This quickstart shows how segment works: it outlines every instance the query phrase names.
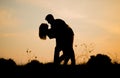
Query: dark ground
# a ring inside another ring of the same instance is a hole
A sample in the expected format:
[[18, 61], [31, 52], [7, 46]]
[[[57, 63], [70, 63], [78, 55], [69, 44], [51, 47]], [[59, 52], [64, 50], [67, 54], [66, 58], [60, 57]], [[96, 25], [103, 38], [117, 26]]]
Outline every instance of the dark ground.
[[11, 59], [7, 59], [1, 58], [0, 61], [0, 78], [103, 78], [107, 77], [106, 78], [110, 77], [115, 78], [120, 78], [120, 64], [116, 63], [111, 63], [111, 59], [107, 56], [105, 55], [99, 54], [96, 56], [91, 56], [91, 57], [87, 63], [85, 64], [81, 64], [73, 66], [71, 65], [64, 66], [62, 65], [56, 65], [53, 63], [48, 63], [44, 64], [36, 60], [32, 60], [32, 61], [24, 65], [16, 65], [16, 63]]

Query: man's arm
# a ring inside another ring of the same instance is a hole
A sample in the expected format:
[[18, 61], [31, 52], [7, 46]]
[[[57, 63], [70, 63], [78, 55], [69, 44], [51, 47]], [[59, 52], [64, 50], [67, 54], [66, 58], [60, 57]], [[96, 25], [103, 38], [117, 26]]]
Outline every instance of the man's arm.
[[56, 38], [55, 35], [55, 34], [54, 30], [50, 29], [49, 28], [47, 34], [50, 39]]

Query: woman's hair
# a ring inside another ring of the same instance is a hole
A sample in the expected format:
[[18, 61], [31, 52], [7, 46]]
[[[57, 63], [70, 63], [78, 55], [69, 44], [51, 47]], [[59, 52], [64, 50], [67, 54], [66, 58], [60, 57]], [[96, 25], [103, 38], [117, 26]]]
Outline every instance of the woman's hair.
[[39, 36], [40, 38], [45, 40], [47, 35], [48, 27], [49, 26], [45, 23], [42, 23], [39, 28]]

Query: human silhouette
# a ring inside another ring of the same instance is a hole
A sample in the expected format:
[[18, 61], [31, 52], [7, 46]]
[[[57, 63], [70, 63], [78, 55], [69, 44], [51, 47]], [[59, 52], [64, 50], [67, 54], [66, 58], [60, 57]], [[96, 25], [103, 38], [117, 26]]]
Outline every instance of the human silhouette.
[[[61, 39], [60, 37], [58, 38], [57, 39], [56, 36], [52, 34], [53, 32], [53, 30], [49, 29], [48, 30], [48, 25], [46, 23], [42, 23], [39, 28], [39, 36], [40, 38], [45, 40], [47, 35], [50, 39], [54, 38], [56, 38], [56, 39], [57, 43], [56, 41], [57, 44], [56, 45], [55, 52], [57, 55], [58, 56], [54, 55], [54, 60], [55, 64], [60, 64], [60, 62], [64, 60], [64, 64], [65, 66], [68, 62], [70, 58], [73, 66], [74, 64], [75, 66], [75, 60], [74, 51], [72, 47], [73, 43], [73, 32], [71, 28], [65, 29], [67, 30], [63, 33], [66, 33], [62, 36], [65, 38]], [[60, 58], [59, 56], [59, 52], [62, 51], [63, 51], [63, 54]]]
[[[53, 15], [52, 14], [48, 14], [45, 18], [45, 19], [51, 26], [51, 27], [48, 31], [48, 33], [47, 33], [50, 39], [55, 38], [56, 38], [56, 45], [54, 53], [54, 62], [55, 64], [59, 64], [62, 60], [64, 60], [64, 64], [65, 66], [68, 62], [70, 58], [71, 61], [71, 64], [74, 65], [75, 65], [75, 56], [73, 48], [74, 33], [73, 30], [65, 23], [66, 22], [61, 19], [54, 19]], [[59, 52], [62, 51], [63, 53], [63, 54], [60, 58], [59, 56]]]

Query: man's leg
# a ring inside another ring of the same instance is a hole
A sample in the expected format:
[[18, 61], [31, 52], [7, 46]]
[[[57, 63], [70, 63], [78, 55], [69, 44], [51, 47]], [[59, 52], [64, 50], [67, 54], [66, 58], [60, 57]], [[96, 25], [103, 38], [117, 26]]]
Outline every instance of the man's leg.
[[71, 56], [71, 65], [75, 65], [76, 64], [75, 61], [75, 56], [73, 48], [71, 48], [70, 53], [71, 53], [70, 58]]

